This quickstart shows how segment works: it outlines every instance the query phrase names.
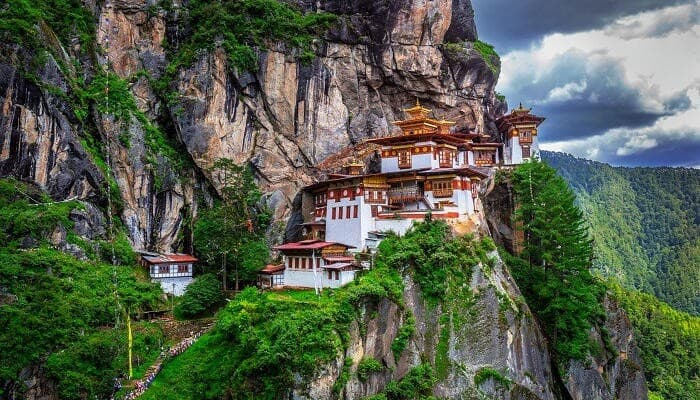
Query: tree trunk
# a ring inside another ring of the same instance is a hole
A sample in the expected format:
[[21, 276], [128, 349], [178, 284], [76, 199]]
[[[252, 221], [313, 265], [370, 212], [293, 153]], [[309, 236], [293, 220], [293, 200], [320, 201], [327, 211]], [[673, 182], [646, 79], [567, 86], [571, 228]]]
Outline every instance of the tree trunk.
[[222, 255], [223, 276], [223, 290], [226, 291], [227, 289], [227, 276], [226, 259], [226, 255], [224, 252]]

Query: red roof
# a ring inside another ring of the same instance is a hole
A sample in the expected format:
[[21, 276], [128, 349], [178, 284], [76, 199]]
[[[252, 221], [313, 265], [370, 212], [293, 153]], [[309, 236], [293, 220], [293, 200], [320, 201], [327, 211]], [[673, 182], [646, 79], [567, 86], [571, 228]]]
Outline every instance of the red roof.
[[279, 250], [312, 250], [319, 249], [334, 245], [339, 245], [348, 248], [354, 247], [340, 243], [334, 242], [327, 242], [316, 239], [310, 240], [305, 240], [298, 242], [287, 243], [274, 247], [274, 249]]
[[143, 255], [144, 259], [151, 264], [172, 263], [194, 263], [198, 261], [198, 259], [188, 254], [177, 253], [175, 254], [165, 254], [147, 255]]
[[285, 267], [284, 266], [283, 264], [278, 265], [274, 265], [268, 264], [260, 271], [260, 273], [267, 274], [273, 274], [277, 272], [283, 271]]

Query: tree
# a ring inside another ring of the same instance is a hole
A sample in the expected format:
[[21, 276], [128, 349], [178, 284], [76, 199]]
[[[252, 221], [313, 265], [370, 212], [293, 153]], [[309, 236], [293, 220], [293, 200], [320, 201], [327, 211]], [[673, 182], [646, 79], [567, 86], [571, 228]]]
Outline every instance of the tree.
[[219, 159], [214, 164], [211, 170], [212, 177], [221, 182], [220, 199], [216, 201], [213, 208], [202, 211], [194, 227], [194, 245], [197, 252], [211, 267], [222, 261], [223, 287], [227, 290], [227, 271], [229, 264], [235, 268], [235, 289], [239, 290], [239, 279], [251, 279], [262, 267], [268, 256], [268, 250], [264, 240], [264, 233], [270, 222], [271, 213], [261, 201], [262, 195], [255, 183], [252, 173], [248, 167], [238, 165], [227, 159]]
[[589, 350], [588, 333], [593, 323], [604, 314], [598, 300], [604, 291], [595, 281], [589, 270], [592, 260], [592, 244], [581, 212], [576, 206], [574, 193], [554, 169], [539, 161], [533, 161], [520, 166], [512, 172], [512, 182], [518, 207], [515, 213], [515, 219], [524, 234], [522, 249], [513, 272], [529, 303], [539, 317], [561, 360], [572, 358], [584, 359]]

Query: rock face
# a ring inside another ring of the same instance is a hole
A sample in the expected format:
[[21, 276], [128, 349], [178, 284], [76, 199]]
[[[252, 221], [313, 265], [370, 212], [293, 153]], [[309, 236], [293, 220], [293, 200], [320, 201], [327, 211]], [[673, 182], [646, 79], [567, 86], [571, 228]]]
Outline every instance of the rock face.
[[[45, 91], [22, 77], [17, 65], [0, 62], [0, 176], [13, 176], [22, 180], [33, 182], [45, 189], [56, 199], [78, 198], [98, 202], [100, 198], [100, 187], [105, 177], [92, 162], [80, 142], [78, 133], [75, 128], [72, 113], [62, 99]], [[66, 90], [67, 86], [54, 59], [50, 56], [39, 73], [45, 83]]]
[[[630, 333], [630, 322], [613, 301], [605, 300], [609, 319], [605, 326], [612, 334], [611, 344], [617, 354], [607, 351], [584, 364], [577, 362], [571, 364], [564, 382], [552, 371], [551, 354], [544, 336], [503, 263], [495, 252], [489, 256], [497, 260], [493, 268], [482, 265], [474, 267], [470, 284], [454, 296], [472, 299], [453, 307], [446, 303], [439, 306], [429, 306], [422, 297], [420, 288], [407, 277], [403, 307], [387, 300], [366, 304], [361, 322], [351, 325], [348, 349], [333, 362], [323, 367], [309, 385], [294, 392], [294, 399], [335, 399], [338, 394], [333, 390], [345, 364], [350, 377], [339, 394], [341, 398], [349, 400], [361, 399], [383, 391], [389, 381], [401, 379], [413, 367], [425, 361], [434, 365], [439, 380], [432, 393], [439, 398], [452, 399], [593, 399], [646, 399], [646, 389], [638, 352]], [[407, 348], [397, 360], [392, 352], [391, 345], [408, 314], [415, 317], [416, 331]], [[360, 360], [370, 357], [378, 360], [384, 368], [381, 372], [371, 373], [365, 381], [359, 381], [356, 373]], [[476, 376], [485, 370], [496, 371], [502, 379], [489, 378], [481, 379]], [[594, 336], [604, 346], [599, 333]]]
[[604, 302], [607, 318], [604, 325], [605, 331], [610, 335], [610, 341], [607, 346], [599, 329], [592, 332], [593, 339], [603, 351], [588, 360], [586, 366], [580, 362], [571, 362], [567, 374], [568, 378], [565, 383], [568, 390], [574, 399], [631, 399], [645, 400], [647, 396], [647, 391], [640, 354], [633, 337], [630, 322], [626, 314], [615, 300], [606, 295]]
[[[239, 163], [251, 163], [278, 221], [287, 220], [298, 188], [312, 181], [318, 163], [349, 145], [356, 144], [366, 138], [390, 133], [393, 121], [404, 118], [402, 110], [419, 99], [438, 116], [456, 120], [458, 129], [470, 128], [488, 132], [501, 107], [493, 94], [498, 70], [492, 70], [470, 43], [477, 37], [469, 0], [409, 1], [297, 1], [298, 5], [308, 11], [322, 10], [338, 15], [338, 20], [317, 46], [317, 58], [309, 65], [300, 64], [280, 45], [261, 54], [256, 72], [234, 73], [221, 49], [201, 56], [194, 64], [179, 71], [174, 86], [179, 100], [169, 108], [155, 95], [146, 76], [158, 79], [168, 62], [162, 43], [178, 41], [180, 12], [177, 1], [167, 13], [150, 0], [120, 0], [93, 7], [97, 16], [97, 44], [102, 50], [93, 59], [82, 56], [79, 48], [63, 48], [50, 31], [45, 33], [66, 66], [73, 59], [82, 59], [84, 71], [62, 71], [51, 56], [38, 74], [41, 81], [70, 94], [69, 75], [82, 76], [89, 82], [95, 70], [107, 64], [117, 77], [127, 79], [139, 110], [179, 142], [195, 166], [174, 172], [165, 160], [149, 160], [145, 129], [138, 120], [116, 121], [113, 116], [92, 110], [89, 122], [80, 124], [70, 107], [49, 91], [22, 78], [13, 62], [0, 61], [0, 175], [13, 175], [47, 188], [55, 198], [76, 197], [106, 203], [106, 171], [100, 171], [81, 145], [81, 138], [93, 133], [102, 149], [123, 201], [119, 212], [135, 248], [166, 250], [182, 247], [182, 221], [196, 214], [195, 194], [217, 183], [206, 172], [217, 158], [229, 158]], [[129, 147], [117, 140], [124, 131], [128, 131]], [[90, 125], [96, 132], [86, 133]]]
[[[471, 301], [457, 303], [457, 308], [446, 303], [439, 306], [430, 306], [423, 299], [420, 288], [408, 277], [402, 307], [388, 300], [366, 304], [361, 321], [350, 326], [348, 349], [334, 361], [324, 366], [309, 384], [294, 391], [292, 398], [302, 400], [340, 399], [359, 400], [384, 390], [388, 382], [401, 379], [413, 367], [426, 362], [435, 366], [438, 381], [433, 390], [433, 396], [446, 399], [502, 399], [506, 400], [567, 399], [583, 400], [598, 399], [647, 399], [647, 392], [638, 351], [631, 335], [631, 325], [623, 312], [613, 300], [605, 299], [608, 318], [605, 327], [611, 332], [613, 352], [606, 350], [584, 364], [572, 361], [564, 381], [553, 372], [551, 354], [544, 336], [498, 254], [494, 252], [490, 256], [496, 260], [494, 268], [480, 265], [474, 267], [470, 284], [452, 295]], [[416, 331], [406, 349], [397, 360], [390, 346], [408, 315], [415, 316]], [[365, 381], [359, 380], [356, 373], [361, 360], [370, 357], [380, 361], [383, 371], [369, 374]], [[350, 378], [338, 393], [334, 388], [345, 367]], [[496, 371], [500, 378], [488, 377], [484, 379], [476, 377], [484, 371]], [[591, 335], [605, 348], [599, 331]]]

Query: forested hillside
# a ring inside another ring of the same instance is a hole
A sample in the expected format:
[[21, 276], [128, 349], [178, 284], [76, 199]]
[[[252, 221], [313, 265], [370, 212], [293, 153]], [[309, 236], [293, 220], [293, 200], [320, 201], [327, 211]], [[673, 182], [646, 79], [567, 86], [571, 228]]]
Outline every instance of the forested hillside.
[[577, 158], [563, 153], [542, 152], [543, 159], [552, 166], [570, 183], [591, 226], [595, 252], [594, 266], [604, 276], [616, 278], [622, 285], [655, 295], [675, 308], [696, 315], [700, 314], [700, 210], [700, 171], [687, 168], [625, 168]]

